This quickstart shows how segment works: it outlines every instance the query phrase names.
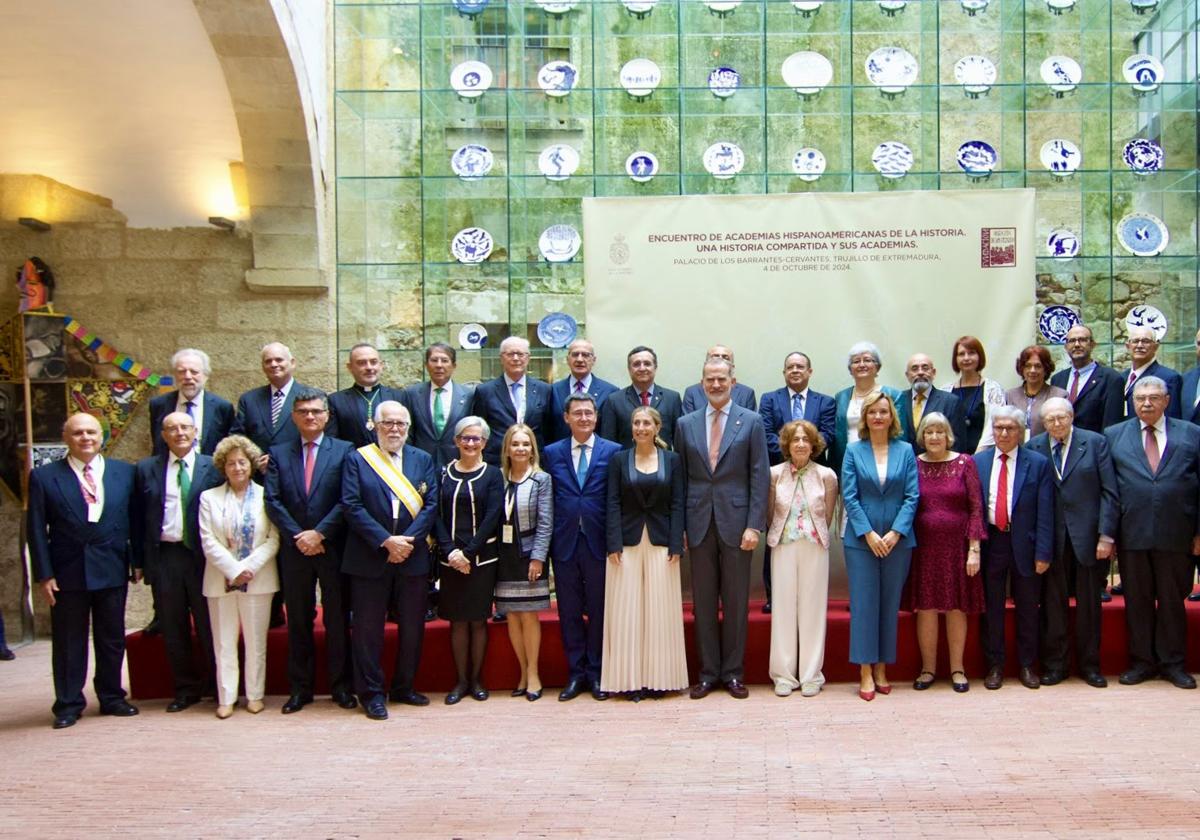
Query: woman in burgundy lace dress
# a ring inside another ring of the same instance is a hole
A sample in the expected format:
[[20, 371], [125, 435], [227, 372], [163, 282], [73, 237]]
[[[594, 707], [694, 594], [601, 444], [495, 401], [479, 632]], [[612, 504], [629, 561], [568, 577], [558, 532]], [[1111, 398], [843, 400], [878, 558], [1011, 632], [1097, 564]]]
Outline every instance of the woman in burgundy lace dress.
[[938, 633], [938, 613], [945, 612], [952, 685], [956, 692], [965, 692], [970, 688], [962, 665], [968, 615], [983, 612], [984, 598], [980, 569], [980, 540], [986, 536], [980, 483], [973, 457], [951, 451], [954, 440], [948, 419], [938, 412], [926, 413], [918, 428], [917, 438], [926, 448], [917, 461], [920, 493], [914, 528], [917, 544], [913, 552], [910, 579], [910, 603], [917, 612], [917, 631], [923, 669], [913, 684], [918, 691], [928, 688], [935, 680]]

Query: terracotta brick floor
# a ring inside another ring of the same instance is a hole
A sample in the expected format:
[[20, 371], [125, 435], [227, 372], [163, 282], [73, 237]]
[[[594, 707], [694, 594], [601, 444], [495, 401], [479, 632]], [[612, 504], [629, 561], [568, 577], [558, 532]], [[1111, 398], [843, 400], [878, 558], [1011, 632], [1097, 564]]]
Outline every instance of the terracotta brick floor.
[[438, 694], [429, 709], [392, 708], [392, 719], [380, 724], [322, 701], [291, 717], [279, 715], [279, 696], [257, 717], [240, 710], [228, 721], [216, 721], [211, 703], [168, 716], [163, 701], [143, 703], [136, 719], [99, 718], [93, 706], [72, 730], [50, 729], [49, 643], [40, 641], [0, 667], [0, 767], [0, 837], [412, 838], [735, 837], [909, 836], [985, 837], [1123, 834], [1200, 837], [1200, 695], [1161, 683], [1095, 690], [1076, 680], [1034, 692], [1011, 682], [998, 692], [986, 692], [978, 678], [969, 694], [955, 695], [944, 681], [922, 695], [899, 685], [891, 695], [864, 704], [851, 685], [831, 685], [817, 698], [776, 699], [766, 687], [754, 687], [747, 702], [714, 695], [703, 701], [596, 702], [586, 696], [562, 705], [549, 693], [537, 704], [505, 695], [445, 708]]

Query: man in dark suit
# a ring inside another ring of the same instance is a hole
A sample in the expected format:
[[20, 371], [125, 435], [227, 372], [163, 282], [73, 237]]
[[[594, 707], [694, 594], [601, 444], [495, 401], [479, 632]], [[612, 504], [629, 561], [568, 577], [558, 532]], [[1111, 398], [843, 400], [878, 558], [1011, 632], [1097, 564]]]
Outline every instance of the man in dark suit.
[[[86, 705], [83, 690], [88, 670], [88, 635], [90, 622], [96, 661], [94, 684], [101, 714], [125, 717], [138, 714], [138, 709], [126, 701], [122, 681], [122, 664], [125, 653], [124, 618], [130, 567], [135, 474], [133, 465], [101, 456], [103, 434], [97, 418], [80, 412], [70, 417], [63, 426], [63, 440], [68, 450], [68, 458], [35, 468], [29, 476], [27, 518], [28, 547], [34, 575], [51, 609], [52, 667], [56, 698], [53, 708], [55, 730], [74, 726]], [[134, 580], [140, 579], [140, 572], [133, 570]]]
[[[705, 408], [708, 403], [702, 382], [688, 386], [685, 390], [682, 401], [682, 412], [686, 414]], [[741, 406], [751, 411], [757, 411], [757, 399], [754, 390], [750, 387], [737, 382], [735, 375], [731, 392], [731, 400], [733, 404]], [[714, 345], [706, 351], [705, 360], [716, 358], [728, 361], [732, 369], [736, 370], [733, 351], [729, 347], [722, 345]]]
[[956, 395], [937, 389], [934, 385], [936, 370], [930, 356], [919, 353], [913, 355], [908, 361], [905, 372], [910, 388], [902, 393], [896, 402], [896, 410], [901, 422], [904, 439], [913, 446], [918, 454], [924, 452], [924, 445], [917, 440], [917, 432], [921, 419], [927, 414], [936, 412], [944, 415], [950, 424], [955, 440], [954, 451], [962, 452], [967, 437], [963, 422], [960, 400]]
[[[1181, 418], [1200, 426], [1200, 331], [1198, 331], [1195, 338], [1197, 365], [1183, 375], [1181, 388], [1183, 403], [1181, 407]], [[1188, 595], [1187, 600], [1193, 602], [1200, 601], [1200, 589]], [[1193, 557], [1193, 564], [1200, 572], [1200, 557]]]
[[1051, 384], [1066, 390], [1074, 412], [1074, 428], [1100, 433], [1107, 427], [1123, 421], [1125, 409], [1122, 378], [1119, 373], [1093, 359], [1092, 355], [1096, 345], [1090, 328], [1081, 324], [1069, 329], [1064, 343], [1072, 367], [1056, 372], [1051, 378]]
[[1124, 588], [1130, 667], [1119, 677], [1120, 683], [1132, 686], [1158, 674], [1179, 688], [1196, 688], [1196, 682], [1186, 670], [1187, 627], [1184, 601], [1191, 588], [1192, 574], [1191, 555], [1200, 554], [1200, 428], [1167, 415], [1170, 397], [1167, 384], [1156, 376], [1141, 376], [1132, 389], [1137, 416], [1106, 431], [1118, 485], [1120, 512], [1118, 561]]
[[1156, 355], [1159, 345], [1154, 330], [1148, 327], [1134, 327], [1129, 330], [1126, 345], [1131, 357], [1131, 368], [1124, 372], [1125, 418], [1132, 418], [1137, 416], [1133, 398], [1133, 393], [1135, 382], [1147, 376], [1157, 377], [1166, 384], [1169, 401], [1167, 416], [1178, 419], [1182, 417], [1182, 378], [1178, 372], [1157, 362]]
[[[350, 576], [351, 607], [354, 620], [352, 639], [357, 694], [369, 719], [383, 720], [388, 717], [386, 699], [414, 706], [428, 705], [428, 698], [414, 690], [413, 683], [419, 664], [424, 632], [426, 581], [431, 563], [427, 540], [436, 516], [438, 483], [433, 461], [427, 453], [405, 444], [410, 423], [409, 411], [400, 402], [386, 401], [376, 406], [374, 418], [377, 444], [348, 454], [343, 464], [342, 507], [348, 530], [341, 569]], [[381, 661], [386, 615], [394, 588], [398, 593], [398, 646], [390, 693], [385, 693]]]
[[299, 441], [277, 445], [271, 449], [264, 493], [267, 514], [280, 533], [278, 568], [288, 615], [288, 675], [291, 695], [280, 710], [285, 714], [297, 712], [313, 701], [316, 669], [313, 629], [316, 609], [315, 586], [320, 583], [327, 664], [332, 700], [344, 709], [354, 709], [357, 704], [352, 693], [352, 662], [349, 649], [349, 593], [341, 568], [344, 527], [341, 500], [342, 469], [345, 458], [355, 449], [349, 442], [324, 434], [329, 413], [326, 393], [318, 389], [302, 387], [295, 390], [291, 417], [299, 432]]
[[1038, 655], [1040, 576], [1049, 569], [1053, 557], [1054, 537], [1054, 494], [1049, 461], [1043, 455], [1018, 445], [1026, 430], [1025, 412], [1010, 405], [992, 408], [992, 430], [996, 445], [974, 455], [979, 474], [988, 524], [988, 538], [981, 547], [985, 594], [985, 645], [989, 666], [984, 687], [995, 690], [1003, 685], [1005, 660], [1005, 622], [1006, 590], [1011, 586], [1015, 610], [1020, 682], [1027, 688], [1036, 689], [1041, 683], [1033, 667]]
[[440, 342], [431, 345], [425, 350], [425, 365], [430, 381], [411, 384], [403, 390], [401, 400], [409, 410], [412, 420], [408, 444], [424, 451], [432, 457], [438, 472], [459, 455], [453, 432], [456, 422], [475, 413], [475, 387], [452, 381], [456, 367], [456, 350], [448, 344]]
[[289, 348], [282, 343], [274, 342], [264, 346], [261, 352], [261, 366], [269, 384], [243, 393], [239, 398], [231, 433], [244, 435], [253, 441], [264, 453], [257, 466], [260, 473], [265, 473], [270, 448], [275, 445], [297, 440], [300, 436], [291, 418], [291, 408], [298, 383], [293, 378], [296, 362]]
[[231, 403], [205, 389], [211, 370], [210, 361], [206, 352], [192, 348], [178, 350], [171, 358], [177, 390], [151, 398], [149, 406], [152, 451], [154, 455], [165, 455], [168, 449], [161, 432], [163, 419], [167, 414], [177, 411], [185, 412], [194, 419], [199, 453], [211, 456], [217, 444], [228, 435], [234, 419], [234, 409]]
[[1066, 679], [1069, 662], [1068, 601], [1072, 571], [1076, 594], [1075, 632], [1076, 656], [1081, 676], [1092, 687], [1105, 687], [1108, 683], [1100, 671], [1101, 595], [1113, 549], [1119, 507], [1116, 482], [1108, 445], [1103, 434], [1073, 427], [1071, 402], [1054, 396], [1041, 405], [1041, 418], [1047, 431], [1032, 438], [1027, 448], [1049, 459], [1054, 487], [1054, 561], [1043, 577], [1041, 616], [1042, 654], [1041, 685], [1054, 685]]
[[[695, 619], [695, 636], [700, 659], [698, 683], [692, 687], [691, 698], [702, 699], [722, 681], [731, 696], [741, 699], [749, 695], [744, 683], [744, 657], [746, 642], [751, 556], [767, 526], [770, 467], [762, 418], [757, 413], [732, 403], [730, 397], [733, 381], [732, 365], [723, 359], [709, 359], [702, 368], [702, 381], [708, 401], [707, 408], [683, 416], [677, 423], [675, 438], [687, 479], [686, 534], [690, 551]], [[718, 603], [724, 614], [723, 625], [718, 623]]]
[[530, 345], [526, 339], [511, 336], [501, 341], [500, 356], [504, 370], [503, 375], [477, 386], [475, 412], [486, 420], [491, 430], [484, 454], [487, 463], [498, 466], [503, 437], [509, 427], [516, 423], [523, 423], [532, 429], [540, 450], [545, 448], [545, 436], [549, 428], [549, 417], [551, 402], [550, 385], [526, 375], [530, 359]]
[[681, 396], [677, 392], [659, 385], [655, 381], [657, 369], [657, 357], [654, 350], [645, 346], [639, 346], [632, 349], [627, 356], [627, 366], [632, 383], [620, 391], [612, 394], [605, 401], [601, 411], [599, 433], [601, 437], [618, 443], [622, 449], [634, 446], [631, 421], [633, 409], [641, 405], [647, 405], [657, 409], [663, 421], [660, 436], [668, 446], [673, 448], [673, 436], [676, 422], [683, 413]]
[[[174, 688], [174, 698], [167, 708], [167, 712], [180, 712], [199, 702], [203, 693], [215, 694], [213, 644], [207, 602], [202, 591], [205, 559], [200, 541], [198, 518], [200, 494], [225, 480], [214, 467], [210, 456], [200, 454], [194, 446], [198, 428], [186, 412], [176, 411], [164, 416], [160, 432], [168, 451], [144, 459], [136, 465], [136, 517], [133, 544], [134, 564], [153, 588]], [[194, 654], [193, 625], [200, 650], [200, 662]]]
[[375, 405], [384, 400], [400, 400], [399, 390], [380, 384], [384, 364], [377, 349], [368, 343], [359, 343], [350, 349], [346, 367], [354, 380], [353, 385], [328, 396], [329, 421], [325, 426], [324, 434], [349, 442], [355, 449], [375, 441], [372, 418]]
[[554, 525], [550, 548], [550, 558], [555, 578], [561, 634], [569, 671], [567, 684], [559, 695], [559, 701], [571, 700], [590, 686], [595, 699], [604, 700], [609, 695], [600, 688], [606, 560], [606, 509], [608, 461], [621, 447], [595, 435], [597, 413], [594, 399], [587, 392], [567, 396], [565, 421], [571, 432], [570, 438], [548, 445], [541, 463], [553, 480], [554, 502]]
[[570, 437], [570, 431], [564, 419], [566, 397], [572, 393], [587, 393], [592, 396], [599, 411], [608, 396], [618, 390], [616, 386], [596, 376], [592, 372], [596, 359], [593, 345], [585, 339], [576, 339], [567, 347], [567, 358], [570, 374], [552, 384], [551, 431], [547, 438], [548, 443]]

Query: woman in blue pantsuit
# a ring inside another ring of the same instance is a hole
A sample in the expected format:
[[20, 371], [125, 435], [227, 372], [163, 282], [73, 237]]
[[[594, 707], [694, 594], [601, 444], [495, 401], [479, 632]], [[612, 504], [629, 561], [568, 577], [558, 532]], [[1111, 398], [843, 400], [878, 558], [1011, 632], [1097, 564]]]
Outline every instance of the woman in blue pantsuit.
[[848, 524], [844, 537], [845, 559], [848, 577], [851, 618], [850, 635], [850, 660], [860, 665], [860, 698], [871, 701], [877, 692], [887, 695], [892, 690], [886, 676], [886, 664], [895, 661], [899, 604], [914, 545], [913, 524], [918, 498], [917, 464], [911, 445], [899, 439], [902, 431], [892, 398], [881, 391], [875, 391], [863, 398], [860, 440], [848, 446], [842, 468], [841, 487]]

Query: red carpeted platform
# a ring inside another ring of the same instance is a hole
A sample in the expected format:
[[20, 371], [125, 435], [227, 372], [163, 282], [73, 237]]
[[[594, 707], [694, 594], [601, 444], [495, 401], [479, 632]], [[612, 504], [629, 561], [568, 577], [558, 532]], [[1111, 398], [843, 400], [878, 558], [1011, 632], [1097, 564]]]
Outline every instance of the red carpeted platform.
[[[161, 636], [147, 637], [138, 631], [127, 636], [131, 696], [141, 699], [172, 697], [173, 691]], [[416, 686], [423, 691], [447, 692], [454, 684], [454, 671], [449, 644], [448, 623], [440, 620], [426, 624], [425, 644]], [[858, 679], [857, 667], [848, 662], [849, 616], [846, 600], [829, 601], [824, 674], [828, 682], [852, 682]], [[510, 689], [517, 684], [518, 670], [505, 625], [492, 623], [483, 684], [494, 690]], [[1117, 674], [1127, 667], [1123, 598], [1117, 596], [1103, 608], [1101, 666], [1105, 674]], [[761, 600], [751, 604], [746, 660], [746, 680], [750, 683], [768, 683], [770, 616], [761, 613]], [[552, 610], [542, 613], [541, 675], [546, 686], [562, 686], [567, 678], [556, 612]], [[897, 683], [913, 680], [919, 670], [920, 658], [915, 635], [915, 615], [903, 611], [900, 615], [898, 660], [888, 674]], [[287, 635], [284, 627], [269, 633], [267, 694], [289, 695], [286, 673]], [[979, 622], [971, 621], [966, 649], [966, 666], [969, 678], [981, 679], [986, 669], [978, 639]], [[696, 660], [693, 638], [691, 604], [684, 607], [688, 658], [693, 680]], [[1200, 603], [1188, 603], [1189, 640], [1200, 639]], [[1007, 625], [1010, 671], [1015, 676], [1015, 625], [1010, 604]], [[385, 641], [385, 664], [389, 672], [395, 653], [396, 627], [389, 624]], [[1193, 642], [1189, 647], [1188, 670], [1200, 671], [1200, 643]], [[938, 666], [939, 679], [949, 678], [943, 631]], [[316, 636], [318, 663], [324, 660], [323, 635], [318, 617]], [[317, 694], [328, 693], [328, 684], [319, 665]]]

